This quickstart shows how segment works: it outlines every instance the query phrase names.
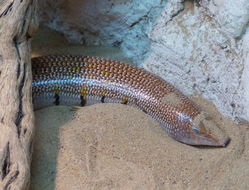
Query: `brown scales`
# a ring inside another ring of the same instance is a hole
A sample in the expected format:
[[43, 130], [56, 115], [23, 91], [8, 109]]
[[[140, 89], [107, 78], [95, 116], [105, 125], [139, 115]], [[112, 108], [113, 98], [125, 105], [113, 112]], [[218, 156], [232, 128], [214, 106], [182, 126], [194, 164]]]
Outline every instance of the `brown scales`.
[[[171, 85], [160, 78], [142, 69], [137, 68], [130, 65], [121, 63], [113, 60], [106, 60], [102, 58], [86, 56], [85, 57], [79, 56], [48, 56], [46, 57], [34, 58], [32, 67], [34, 79], [35, 80], [39, 78], [44, 77], [49, 79], [57, 76], [64, 75], [70, 76], [72, 77], [78, 75], [87, 79], [94, 79], [109, 82], [115, 82], [121, 85], [127, 86], [131, 89], [136, 90], [148, 96], [148, 100], [141, 101], [128, 96], [129, 102], [136, 104], [143, 104], [142, 107], [156, 114], [160, 117], [167, 115], [167, 118], [162, 118], [175, 127], [178, 121], [177, 120], [178, 115], [175, 114], [175, 111], [189, 116], [193, 118], [200, 113], [199, 109], [186, 97]], [[118, 91], [107, 91], [105, 96], [112, 98], [118, 97], [122, 99], [128, 98], [126, 96], [120, 95]], [[105, 89], [91, 89], [87, 87], [88, 94], [95, 95], [103, 93]], [[172, 99], [172, 93], [177, 103], [174, 104]], [[33, 91], [39, 93], [40, 88]], [[166, 100], [168, 95], [170, 99]], [[71, 89], [63, 89], [66, 91]], [[153, 105], [149, 105], [153, 101]], [[74, 92], [79, 94], [80, 92]]]

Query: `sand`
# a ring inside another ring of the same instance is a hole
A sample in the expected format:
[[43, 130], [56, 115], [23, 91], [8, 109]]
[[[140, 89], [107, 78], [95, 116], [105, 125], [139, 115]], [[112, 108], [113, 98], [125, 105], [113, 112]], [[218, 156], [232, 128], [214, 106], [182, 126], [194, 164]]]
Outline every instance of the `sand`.
[[[129, 106], [117, 104], [98, 104], [75, 110], [70, 107], [59, 106], [42, 109], [35, 112], [36, 122], [36, 134], [32, 166], [31, 190], [55, 189], [59, 190], [98, 189], [129, 189], [158, 190], [165, 189], [188, 190], [208, 189], [229, 190], [240, 189], [245, 190], [249, 189], [249, 125], [238, 125], [221, 115], [212, 103], [199, 97], [192, 97], [192, 99], [210, 114], [231, 139], [230, 144], [225, 148], [209, 148], [189, 146], [175, 141], [169, 137], [159, 124], [143, 112]], [[93, 52], [97, 55], [107, 54], [122, 61], [126, 59], [118, 51], [102, 48], [97, 49], [93, 47], [89, 49], [84, 52]], [[54, 49], [61, 44], [68, 46], [67, 42], [61, 40], [62, 43], [57, 42], [52, 43], [48, 46]], [[34, 48], [36, 55], [47, 54], [49, 48], [44, 48], [43, 52], [39, 52], [39, 48]], [[73, 48], [60, 48], [59, 52], [64, 53]], [[78, 46], [74, 49], [81, 53], [82, 47]], [[55, 33], [52, 33], [46, 30], [51, 36], [59, 36]], [[34, 44], [35, 47], [39, 46], [39, 41]]]

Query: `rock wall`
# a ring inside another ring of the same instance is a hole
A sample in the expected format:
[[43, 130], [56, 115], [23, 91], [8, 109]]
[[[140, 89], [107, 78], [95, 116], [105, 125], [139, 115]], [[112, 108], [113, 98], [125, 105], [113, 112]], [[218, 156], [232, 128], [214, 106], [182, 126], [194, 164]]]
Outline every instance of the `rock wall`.
[[241, 59], [244, 68], [242, 73], [241, 75], [241, 79], [240, 83], [241, 83], [240, 87], [241, 99], [238, 99], [238, 105], [242, 108], [241, 117], [246, 120], [249, 121], [249, 31], [247, 30], [245, 35], [243, 37], [243, 55]]
[[44, 1], [40, 1], [41, 12], [40, 13], [43, 23], [51, 28], [61, 32], [66, 36], [68, 40], [74, 43], [79, 43], [87, 45], [93, 45], [112, 46], [121, 48], [125, 55], [133, 59], [135, 63], [144, 68], [159, 75], [174, 85], [186, 94], [191, 95], [201, 94], [204, 97], [213, 101], [222, 113], [233, 118], [244, 119], [249, 120], [249, 85], [248, 81], [249, 75], [249, 57], [248, 52], [249, 48], [248, 44], [249, 36], [247, 32], [249, 17], [249, 3], [245, 0], [200, 0], [196, 1], [168, 0], [97, 0], [93, 1], [87, 0], [76, 0], [72, 1], [62, 0], [51, 1], [48, 0]]
[[[234, 30], [227, 25], [227, 29], [230, 33], [225, 32], [222, 28], [218, 22], [216, 21], [216, 17], [212, 17], [207, 13], [207, 9], [188, 1], [184, 3], [185, 8], [176, 15], [167, 21], [167, 9], [165, 9], [165, 13], [160, 16], [156, 22], [150, 35], [150, 39], [152, 39], [151, 50], [150, 56], [143, 61], [142, 66], [151, 71], [161, 76], [175, 85], [182, 91], [189, 95], [196, 94], [200, 94], [214, 102], [225, 115], [232, 116], [233, 118], [238, 117], [245, 116], [244, 104], [245, 98], [243, 94], [244, 90], [241, 78], [244, 72], [243, 51], [242, 40], [238, 39], [239, 32]], [[237, 27], [240, 31], [240, 36], [242, 33], [241, 27], [244, 23], [237, 23]]]
[[48, 26], [65, 34], [68, 40], [74, 43], [80, 43], [86, 45], [97, 45], [119, 47], [123, 50], [128, 57], [136, 58], [136, 61], [142, 60], [144, 56], [150, 49], [150, 41], [148, 35], [155, 20], [167, 2], [164, 0], [154, 0], [152, 1], [148, 0], [144, 1], [138, 0], [97, 0], [93, 1], [89, 0], [76, 0], [72, 1], [62, 0], [57, 0], [53, 1], [47, 0], [44, 1], [40, 0], [41, 14], [42, 21]]

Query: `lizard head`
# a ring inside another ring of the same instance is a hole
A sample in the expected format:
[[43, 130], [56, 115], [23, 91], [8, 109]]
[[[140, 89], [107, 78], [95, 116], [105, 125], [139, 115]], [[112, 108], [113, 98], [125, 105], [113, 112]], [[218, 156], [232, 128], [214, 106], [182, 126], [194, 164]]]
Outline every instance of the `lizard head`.
[[179, 127], [177, 135], [172, 137], [179, 141], [190, 145], [206, 146], [227, 147], [225, 146], [229, 143], [230, 139], [229, 137], [225, 136], [224, 131], [222, 131], [212, 118], [208, 116], [208, 114], [204, 112], [202, 112], [199, 114], [194, 118], [193, 119], [185, 115], [181, 114], [179, 115], [178, 122], [179, 123], [178, 127]]

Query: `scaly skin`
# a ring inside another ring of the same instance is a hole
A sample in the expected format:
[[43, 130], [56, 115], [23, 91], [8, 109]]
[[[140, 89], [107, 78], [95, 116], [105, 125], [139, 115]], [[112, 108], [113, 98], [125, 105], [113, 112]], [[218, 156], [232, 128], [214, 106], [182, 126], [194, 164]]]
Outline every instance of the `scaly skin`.
[[207, 126], [210, 122], [205, 113], [201, 110], [189, 99], [171, 85], [159, 77], [152, 74], [144, 70], [112, 60], [106, 60], [102, 58], [85, 56], [46, 56], [32, 59], [33, 84], [32, 84], [34, 107], [37, 108], [53, 105], [79, 105], [84, 106], [88, 104], [98, 103], [113, 102], [126, 104], [137, 107], [150, 115], [160, 123], [171, 137], [180, 142], [192, 145], [224, 146], [228, 143], [229, 138], [218, 139], [208, 132]]

